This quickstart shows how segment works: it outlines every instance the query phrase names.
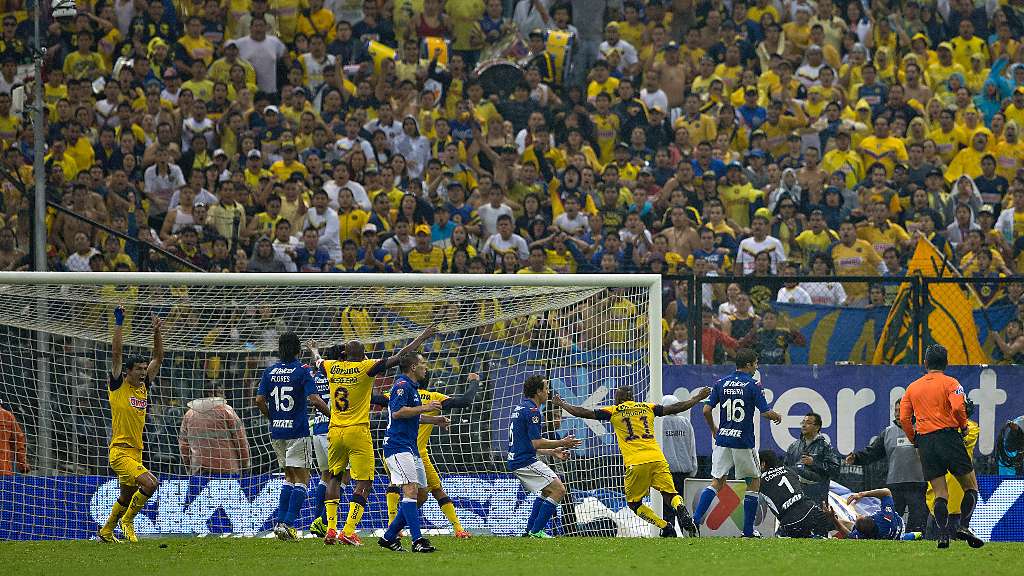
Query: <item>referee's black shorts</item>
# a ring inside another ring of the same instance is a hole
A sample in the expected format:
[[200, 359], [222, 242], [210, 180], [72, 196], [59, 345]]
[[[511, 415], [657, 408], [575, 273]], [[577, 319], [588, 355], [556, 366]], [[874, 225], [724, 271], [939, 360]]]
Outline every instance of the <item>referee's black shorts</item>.
[[956, 429], [946, 428], [929, 433], [917, 436], [917, 443], [925, 479], [929, 480], [940, 477], [945, 475], [947, 471], [955, 476], [961, 476], [973, 470], [973, 464], [965, 446], [963, 437]]

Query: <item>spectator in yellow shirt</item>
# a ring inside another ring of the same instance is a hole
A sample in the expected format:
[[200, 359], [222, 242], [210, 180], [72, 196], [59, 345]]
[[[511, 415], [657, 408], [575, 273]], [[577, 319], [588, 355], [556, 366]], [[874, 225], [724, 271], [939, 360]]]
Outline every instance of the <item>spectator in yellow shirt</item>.
[[986, 42], [981, 37], [974, 36], [975, 28], [970, 18], [962, 18], [959, 24], [959, 35], [949, 40], [952, 46], [953, 60], [962, 67], [965, 71], [971, 69], [971, 56], [976, 53], [988, 54]]
[[972, 179], [982, 174], [981, 163], [981, 158], [989, 153], [987, 149], [989, 138], [989, 133], [987, 129], [978, 129], [971, 139], [971, 146], [958, 152], [945, 171], [945, 178], [948, 183], [954, 182], [965, 174]]
[[280, 181], [286, 181], [294, 174], [299, 173], [304, 179], [308, 174], [308, 170], [305, 165], [297, 161], [297, 157], [294, 142], [286, 141], [281, 145], [281, 153], [282, 159], [273, 163], [270, 168], [271, 173]]
[[67, 55], [64, 60], [63, 67], [63, 72], [68, 79], [95, 79], [107, 73], [107, 66], [101, 54], [92, 51], [93, 38], [90, 33], [77, 34], [77, 50]]
[[873, 202], [867, 208], [869, 220], [866, 224], [858, 228], [857, 233], [858, 238], [869, 242], [877, 254], [884, 254], [888, 248], [893, 247], [902, 250], [911, 248], [914, 242], [910, 235], [898, 224], [891, 222], [888, 218], [888, 208], [885, 202]]
[[547, 253], [543, 247], [539, 246], [533, 246], [530, 250], [527, 266], [518, 270], [516, 274], [557, 274], [555, 270], [547, 265]]
[[431, 243], [431, 230], [429, 225], [420, 224], [415, 227], [415, 247], [406, 254], [407, 265], [411, 272], [428, 273], [439, 273], [446, 267], [445, 251]]
[[886, 167], [887, 174], [891, 176], [896, 162], [905, 163], [909, 158], [903, 141], [898, 138], [890, 136], [888, 119], [884, 116], [879, 116], [874, 119], [874, 134], [861, 140], [859, 148], [861, 154], [862, 164], [870, 166], [877, 162]]

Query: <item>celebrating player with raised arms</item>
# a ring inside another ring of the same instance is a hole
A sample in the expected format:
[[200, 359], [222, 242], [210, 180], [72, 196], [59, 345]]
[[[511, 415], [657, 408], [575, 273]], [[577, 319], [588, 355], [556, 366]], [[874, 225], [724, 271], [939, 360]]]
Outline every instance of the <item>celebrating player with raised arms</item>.
[[[325, 505], [328, 529], [323, 541], [330, 546], [340, 541], [349, 545], [362, 545], [355, 531], [362, 517], [373, 481], [375, 462], [369, 424], [369, 409], [374, 380], [377, 375], [397, 365], [399, 358], [415, 351], [429, 338], [436, 333], [436, 325], [430, 325], [395, 357], [376, 360], [366, 358], [364, 345], [358, 341], [351, 341], [345, 344], [345, 360], [321, 360], [315, 341], [308, 342], [317, 365], [327, 374], [332, 402], [328, 435], [328, 465], [332, 475], [327, 483]], [[337, 534], [337, 511], [340, 493], [339, 477], [348, 465], [352, 479], [356, 481], [346, 521], [341, 534]]]
[[526, 492], [537, 494], [527, 525], [527, 535], [537, 538], [552, 538], [544, 531], [565, 493], [565, 486], [551, 468], [536, 458], [538, 454], [551, 456], [563, 460], [568, 459], [570, 449], [577, 447], [582, 443], [572, 435], [559, 440], [544, 439], [541, 435], [543, 424], [541, 407], [549, 398], [549, 381], [541, 375], [532, 375], [525, 380], [523, 388], [523, 399], [512, 411], [511, 418], [507, 467], [521, 482]]
[[291, 331], [280, 334], [278, 349], [279, 361], [264, 370], [256, 397], [256, 404], [262, 414], [269, 419], [272, 445], [277, 455], [279, 464], [286, 476], [280, 495], [277, 524], [274, 531], [278, 538], [285, 540], [294, 539], [298, 536], [293, 525], [306, 498], [309, 470], [313, 455], [307, 401], [323, 415], [329, 416], [329, 409], [317, 391], [315, 383], [307, 367], [297, 359], [301, 346], [298, 336]]
[[659, 491], [677, 513], [681, 526], [689, 532], [691, 536], [696, 535], [696, 527], [681, 497], [676, 491], [668, 463], [653, 433], [654, 418], [685, 412], [707, 397], [712, 392], [710, 388], [704, 387], [691, 399], [666, 406], [634, 401], [632, 387], [622, 386], [615, 390], [615, 405], [602, 408], [590, 409], [568, 404], [556, 394], [551, 402], [574, 416], [581, 418], [610, 421], [613, 426], [626, 470], [624, 484], [627, 504], [640, 518], [659, 528], [661, 537], [676, 537], [675, 529], [642, 502], [652, 488]]
[[[754, 522], [759, 503], [760, 473], [757, 456], [755, 452], [754, 416], [755, 410], [760, 410], [762, 417], [777, 423], [781, 422], [781, 416], [769, 408], [759, 381], [753, 378], [758, 366], [756, 353], [749, 349], [739, 349], [736, 354], [736, 370], [728, 376], [717, 381], [703, 409], [704, 416], [715, 439], [715, 444], [712, 455], [712, 483], [702, 491], [694, 515], [694, 520], [699, 530], [705, 515], [719, 492], [725, 486], [729, 471], [735, 469], [735, 478], [745, 480], [748, 489], [743, 500], [743, 537], [759, 537], [754, 530]], [[719, 407], [719, 426], [715, 425], [712, 413], [715, 406]]]
[[[426, 487], [437, 502], [439, 507], [451, 524], [456, 538], [467, 539], [471, 537], [470, 533], [464, 530], [458, 517], [454, 504], [443, 489], [440, 477], [430, 458], [427, 446], [435, 424], [421, 420], [417, 436], [418, 453], [423, 462], [426, 476]], [[443, 411], [469, 407], [475, 398], [479, 385], [480, 376], [473, 372], [468, 375], [468, 384], [465, 391], [457, 396], [449, 397], [439, 392], [426, 389], [431, 377], [429, 369], [417, 386], [421, 402], [425, 404], [440, 402], [440, 410], [424, 412], [424, 416], [437, 416]], [[388, 487], [387, 496], [388, 519], [389, 525], [396, 516], [401, 498], [401, 487], [393, 484]], [[379, 406], [388, 406], [390, 395], [373, 395], [371, 402]], [[425, 495], [418, 503], [422, 506], [425, 500]]]
[[441, 402], [435, 400], [423, 405], [418, 389], [419, 382], [425, 378], [428, 366], [420, 354], [411, 354], [400, 358], [400, 369], [402, 373], [395, 381], [390, 391], [388, 409], [388, 425], [384, 441], [384, 453], [392, 484], [402, 487], [402, 500], [398, 512], [379, 541], [378, 546], [395, 551], [404, 551], [401, 545], [400, 532], [407, 525], [413, 540], [412, 552], [430, 553], [436, 550], [420, 532], [419, 503], [427, 497], [427, 480], [423, 460], [420, 456], [417, 441], [420, 423], [447, 427], [449, 423], [448, 417], [425, 414], [441, 410]]
[[161, 331], [162, 319], [152, 315], [153, 349], [151, 360], [134, 354], [123, 360], [123, 327], [125, 312], [123, 306], [117, 306], [114, 311], [115, 325], [112, 340], [111, 372], [108, 387], [108, 398], [111, 412], [112, 432], [109, 450], [109, 462], [119, 481], [120, 493], [105, 524], [98, 530], [98, 537], [103, 542], [109, 543], [118, 542], [112, 530], [119, 524], [125, 539], [131, 542], [137, 541], [133, 523], [135, 517], [158, 488], [159, 480], [142, 465], [143, 433], [148, 402], [148, 390], [153, 380], [158, 374], [163, 357], [163, 347]]

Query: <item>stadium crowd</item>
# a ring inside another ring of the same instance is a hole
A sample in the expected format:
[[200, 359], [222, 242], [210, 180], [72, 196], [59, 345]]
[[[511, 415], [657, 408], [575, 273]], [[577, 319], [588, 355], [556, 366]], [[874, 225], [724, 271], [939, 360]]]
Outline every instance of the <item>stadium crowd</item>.
[[[44, 76], [47, 194], [72, 211], [138, 240], [126, 241], [65, 213], [49, 212], [49, 267], [74, 271], [187, 270], [147, 246], [156, 245], [210, 272], [628, 273], [901, 277], [918, 238], [928, 238], [966, 276], [994, 279], [978, 288], [981, 304], [1020, 302], [1024, 287], [994, 281], [1024, 267], [1024, 141], [1024, 1], [790, 0], [505, 0], [90, 0], [78, 2], [76, 17], [47, 19]], [[28, 269], [33, 148], [29, 111], [35, 82], [28, 76], [32, 25], [24, 0], [4, 0], [0, 41], [0, 130], [3, 182], [0, 269]], [[761, 298], [736, 285], [705, 291], [706, 322], [726, 345], [777, 321], [762, 304], [773, 301], [876, 307], [892, 302], [882, 284], [794, 281]], [[686, 312], [679, 283], [666, 300], [668, 359], [685, 362]], [[1024, 359], [1024, 333], [1013, 321], [996, 344], [1006, 360]], [[800, 336], [771, 326], [778, 361]], [[486, 79], [509, 60], [517, 65], [497, 84]]]

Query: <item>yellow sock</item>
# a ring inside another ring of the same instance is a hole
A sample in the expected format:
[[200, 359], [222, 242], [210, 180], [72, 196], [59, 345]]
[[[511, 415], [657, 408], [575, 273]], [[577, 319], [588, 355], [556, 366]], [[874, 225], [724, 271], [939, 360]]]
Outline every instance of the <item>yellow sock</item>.
[[441, 505], [440, 508], [452, 526], [455, 532], [461, 532], [463, 529], [458, 517], [453, 503], [449, 500]]
[[121, 504], [119, 501], [115, 500], [110, 514], [106, 522], [103, 527], [104, 530], [113, 530], [117, 523], [125, 513], [127, 511], [127, 507]]
[[388, 524], [392, 523], [397, 513], [397, 512], [401, 498], [401, 494], [394, 492], [387, 492], [386, 496], [388, 519]]
[[342, 532], [347, 535], [354, 534], [356, 527], [361, 520], [366, 502], [365, 498], [360, 495], [355, 494], [350, 502], [348, 515]]
[[123, 516], [124, 521], [129, 524], [133, 523], [134, 518], [143, 508], [150, 497], [146, 495], [140, 490], [137, 490], [134, 494], [126, 511]]
[[326, 511], [328, 530], [336, 530], [337, 526], [337, 511], [339, 504], [339, 499], [326, 499], [324, 502]]
[[636, 511], [636, 514], [642, 519], [650, 523], [655, 525], [659, 528], [663, 528], [667, 526], [667, 522], [661, 518], [649, 507], [645, 505], [641, 505]]
[[676, 494], [671, 498], [670, 505], [673, 508], [678, 508], [681, 504], [682, 506], [683, 501], [680, 495]]

